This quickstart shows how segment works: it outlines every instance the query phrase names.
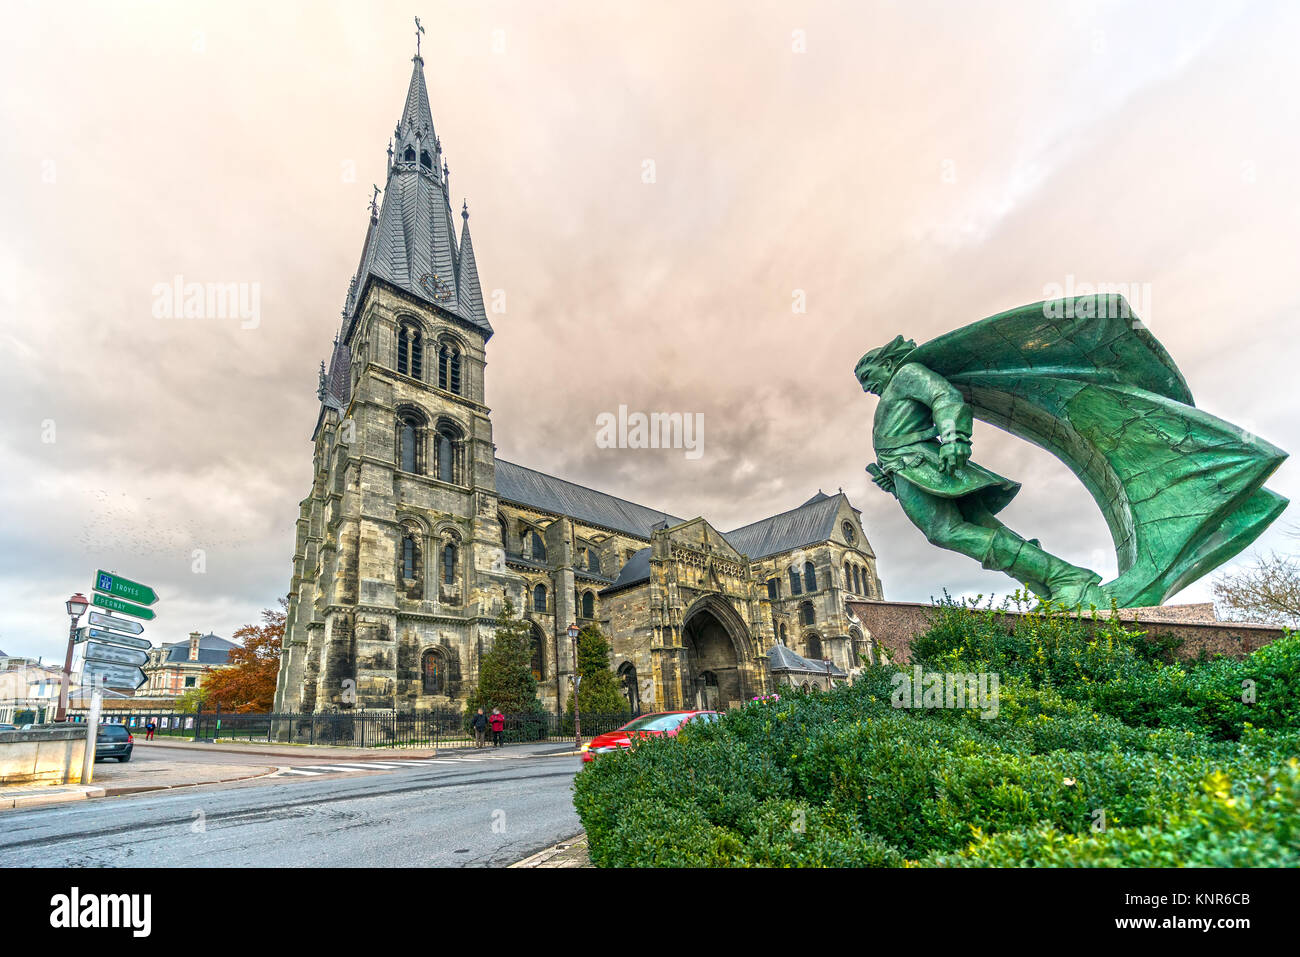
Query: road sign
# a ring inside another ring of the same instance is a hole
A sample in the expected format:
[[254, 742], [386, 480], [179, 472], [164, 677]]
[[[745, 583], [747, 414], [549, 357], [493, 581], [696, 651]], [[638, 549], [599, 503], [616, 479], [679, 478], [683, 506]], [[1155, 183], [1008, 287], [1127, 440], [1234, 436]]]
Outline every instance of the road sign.
[[140, 635], [143, 631], [143, 623], [120, 618], [104, 612], [90, 611], [89, 616], [89, 621], [92, 626], [98, 626], [132, 635]]
[[155, 614], [152, 610], [106, 595], [96, 593], [92, 598], [92, 603], [98, 606], [146, 620], [154, 620]]
[[158, 601], [158, 597], [155, 591], [150, 587], [117, 575], [98, 570], [93, 587], [96, 590], [143, 605], [152, 605]]
[[106, 644], [92, 640], [86, 643], [85, 654], [86, 659], [133, 666], [143, 666], [148, 660], [148, 651], [128, 648], [113, 644]]
[[84, 662], [82, 673], [82, 685], [95, 685], [132, 690], [138, 689], [148, 680], [139, 667], [128, 666], [107, 662], [88, 659]]
[[91, 628], [83, 627], [78, 629], [76, 642], [93, 641], [116, 645], [121, 647], [149, 651], [152, 647], [150, 640], [146, 638], [119, 634], [115, 632], [100, 628]]

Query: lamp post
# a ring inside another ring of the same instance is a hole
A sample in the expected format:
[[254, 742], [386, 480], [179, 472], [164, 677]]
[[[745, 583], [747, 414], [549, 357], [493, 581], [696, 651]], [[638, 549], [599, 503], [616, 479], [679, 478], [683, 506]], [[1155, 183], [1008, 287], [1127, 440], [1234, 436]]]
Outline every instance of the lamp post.
[[58, 723], [66, 720], [66, 715], [69, 691], [70, 677], [77, 627], [80, 618], [87, 610], [89, 602], [79, 591], [66, 601], [66, 609], [70, 619], [70, 629], [64, 666], [61, 678], [61, 686], [59, 702], [55, 719]]
[[832, 661], [829, 657], [822, 660], [826, 667], [827, 680], [827, 690], [830, 691], [833, 687], [833, 681], [831, 671], [832, 665]]
[[573, 644], [574, 668], [573, 676], [574, 696], [575, 740], [575, 750], [581, 750], [581, 741], [580, 718], [578, 698], [579, 687], [581, 676], [578, 672], [578, 652], [577, 639], [579, 630], [576, 624], [571, 624], [566, 631]]

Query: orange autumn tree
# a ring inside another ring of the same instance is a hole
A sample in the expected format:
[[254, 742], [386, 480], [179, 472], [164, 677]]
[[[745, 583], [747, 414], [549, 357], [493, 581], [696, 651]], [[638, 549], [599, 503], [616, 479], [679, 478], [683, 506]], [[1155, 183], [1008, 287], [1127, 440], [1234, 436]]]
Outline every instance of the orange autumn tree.
[[228, 666], [210, 672], [205, 676], [202, 687], [205, 709], [211, 709], [219, 706], [221, 710], [241, 713], [270, 711], [273, 705], [286, 619], [287, 600], [281, 598], [279, 609], [267, 609], [262, 612], [263, 623], [259, 625], [246, 625], [236, 631], [233, 638], [237, 645], [230, 653]]

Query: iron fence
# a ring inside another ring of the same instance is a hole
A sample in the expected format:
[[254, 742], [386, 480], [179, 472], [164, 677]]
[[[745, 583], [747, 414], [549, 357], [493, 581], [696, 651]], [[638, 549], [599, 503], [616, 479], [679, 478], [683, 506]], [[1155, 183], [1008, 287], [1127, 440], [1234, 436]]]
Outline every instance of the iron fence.
[[[101, 722], [122, 724], [141, 735], [150, 722], [156, 725], [155, 736], [214, 741], [239, 740], [356, 747], [425, 748], [454, 747], [472, 744], [475, 737], [468, 714], [458, 710], [436, 710], [412, 712], [343, 711], [316, 713], [284, 712], [258, 713], [238, 713], [213, 710], [187, 713], [154, 710], [115, 711], [101, 715]], [[575, 734], [573, 716], [550, 713], [506, 714], [503, 739], [506, 744], [573, 741]], [[636, 715], [629, 713], [593, 714], [580, 714], [583, 740], [621, 727]], [[85, 721], [85, 714], [70, 714], [70, 721]]]

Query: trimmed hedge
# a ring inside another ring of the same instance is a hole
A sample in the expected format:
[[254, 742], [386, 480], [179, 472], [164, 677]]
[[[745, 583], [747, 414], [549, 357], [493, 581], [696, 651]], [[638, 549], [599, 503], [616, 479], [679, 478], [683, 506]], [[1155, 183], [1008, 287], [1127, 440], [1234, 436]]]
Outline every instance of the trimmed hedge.
[[[973, 710], [902, 710], [891, 706], [896, 668], [870, 668], [855, 685], [752, 703], [712, 725], [691, 726], [673, 739], [652, 739], [631, 751], [600, 756], [575, 779], [575, 806], [587, 831], [592, 860], [600, 866], [845, 866], [1114, 865], [1242, 863], [1272, 865], [1295, 861], [1300, 845], [1300, 774], [1291, 758], [1300, 752], [1300, 637], [1290, 634], [1241, 662], [1224, 659], [1192, 665], [1168, 665], [1142, 634], [1109, 620], [1090, 630], [1072, 618], [1051, 614], [1029, 616], [1010, 629], [990, 610], [949, 603], [913, 648], [926, 671], [996, 672], [1000, 680], [997, 716], [987, 720]], [[1254, 681], [1255, 703], [1240, 701], [1245, 680]]]

